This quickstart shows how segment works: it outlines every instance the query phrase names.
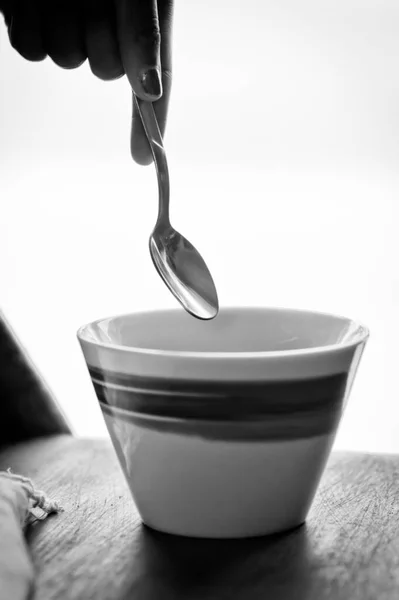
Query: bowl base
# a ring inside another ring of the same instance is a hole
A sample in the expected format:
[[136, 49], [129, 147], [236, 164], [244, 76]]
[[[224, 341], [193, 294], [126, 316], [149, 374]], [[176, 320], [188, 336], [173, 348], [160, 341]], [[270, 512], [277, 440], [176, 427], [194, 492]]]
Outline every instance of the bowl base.
[[243, 531], [239, 533], [233, 532], [230, 534], [225, 532], [218, 534], [210, 534], [205, 531], [202, 535], [197, 529], [195, 532], [185, 531], [173, 531], [166, 527], [155, 526], [142, 520], [143, 525], [150, 530], [163, 534], [172, 535], [176, 537], [196, 539], [217, 540], [227, 539], [232, 540], [253, 539], [272, 536], [288, 534], [303, 526], [306, 522], [306, 517], [297, 522], [281, 529], [275, 529], [271, 528], [257, 532], [246, 533]]

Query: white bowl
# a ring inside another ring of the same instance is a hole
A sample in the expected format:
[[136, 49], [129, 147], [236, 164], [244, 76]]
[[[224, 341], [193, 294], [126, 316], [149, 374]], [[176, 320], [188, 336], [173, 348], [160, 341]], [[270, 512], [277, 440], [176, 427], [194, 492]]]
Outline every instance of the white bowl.
[[346, 318], [307, 311], [265, 308], [232, 308], [223, 310], [215, 320], [201, 323], [180, 310], [139, 313], [99, 320], [80, 329], [78, 336], [112, 441], [143, 522], [158, 531], [196, 537], [231, 538], [271, 534], [297, 526], [305, 520], [330, 451], [368, 336], [367, 328]]

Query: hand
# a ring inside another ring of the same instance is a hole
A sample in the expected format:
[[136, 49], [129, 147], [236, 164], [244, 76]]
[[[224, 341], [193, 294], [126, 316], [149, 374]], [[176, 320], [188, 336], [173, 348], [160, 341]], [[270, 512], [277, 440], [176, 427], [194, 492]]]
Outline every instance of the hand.
[[[153, 102], [162, 134], [165, 130], [171, 85], [171, 49], [173, 0], [0, 0], [0, 9], [4, 14], [11, 44], [26, 60], [41, 61], [48, 55], [58, 66], [69, 69], [79, 67], [88, 58], [92, 73], [104, 80], [114, 80], [126, 74], [134, 93], [144, 100]], [[136, 162], [143, 165], [152, 163], [152, 157], [140, 118], [133, 101], [133, 112], [131, 146], [132, 155]]]

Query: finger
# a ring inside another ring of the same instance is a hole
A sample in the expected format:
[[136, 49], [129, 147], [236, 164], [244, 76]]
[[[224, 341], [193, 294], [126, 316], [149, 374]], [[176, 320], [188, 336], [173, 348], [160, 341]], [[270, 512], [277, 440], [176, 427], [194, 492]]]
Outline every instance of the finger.
[[116, 14], [113, 0], [86, 0], [86, 48], [91, 69], [94, 75], [103, 80], [111, 80], [116, 79], [122, 76], [124, 72], [119, 49], [116, 26]]
[[[154, 107], [162, 137], [164, 137], [166, 126], [168, 110], [172, 81], [172, 35], [173, 13], [173, 0], [158, 0], [158, 14], [161, 36], [161, 49], [162, 81], [163, 93], [161, 98], [154, 103]], [[152, 155], [138, 111], [136, 104], [133, 101], [133, 111], [131, 141], [131, 151], [133, 159], [139, 164], [144, 165], [149, 165], [152, 161]]]
[[160, 33], [156, 0], [115, 0], [117, 12], [117, 24], [119, 44], [123, 66], [133, 90], [141, 99], [149, 101], [157, 100], [162, 94], [162, 88], [160, 66]]
[[9, 28], [11, 21], [11, 13], [10, 0], [2, 0], [0, 6], [0, 14], [3, 14], [4, 20], [7, 27], [8, 28]]
[[84, 39], [83, 14], [79, 0], [48, 0], [44, 3], [43, 10], [45, 48], [48, 54], [57, 65], [66, 69], [75, 68], [81, 65], [87, 57]]
[[26, 59], [32, 61], [42, 61], [46, 56], [42, 35], [41, 24], [40, 11], [35, 0], [15, 0], [13, 7], [12, 16], [10, 20], [9, 34], [10, 42], [13, 48]]

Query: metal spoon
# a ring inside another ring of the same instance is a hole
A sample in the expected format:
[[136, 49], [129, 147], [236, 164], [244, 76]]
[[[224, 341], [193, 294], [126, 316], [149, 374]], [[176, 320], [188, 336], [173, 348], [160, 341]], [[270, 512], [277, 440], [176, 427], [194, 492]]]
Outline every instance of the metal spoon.
[[161, 277], [169, 289], [188, 313], [200, 319], [207, 320], [214, 318], [218, 313], [219, 308], [217, 292], [211, 275], [203, 259], [199, 253], [189, 241], [172, 227], [169, 216], [169, 176], [166, 156], [161, 135], [152, 103], [143, 101], [135, 96], [135, 99], [152, 152], [158, 178], [159, 200], [159, 209], [157, 222], [149, 240], [150, 253], [154, 264]]

